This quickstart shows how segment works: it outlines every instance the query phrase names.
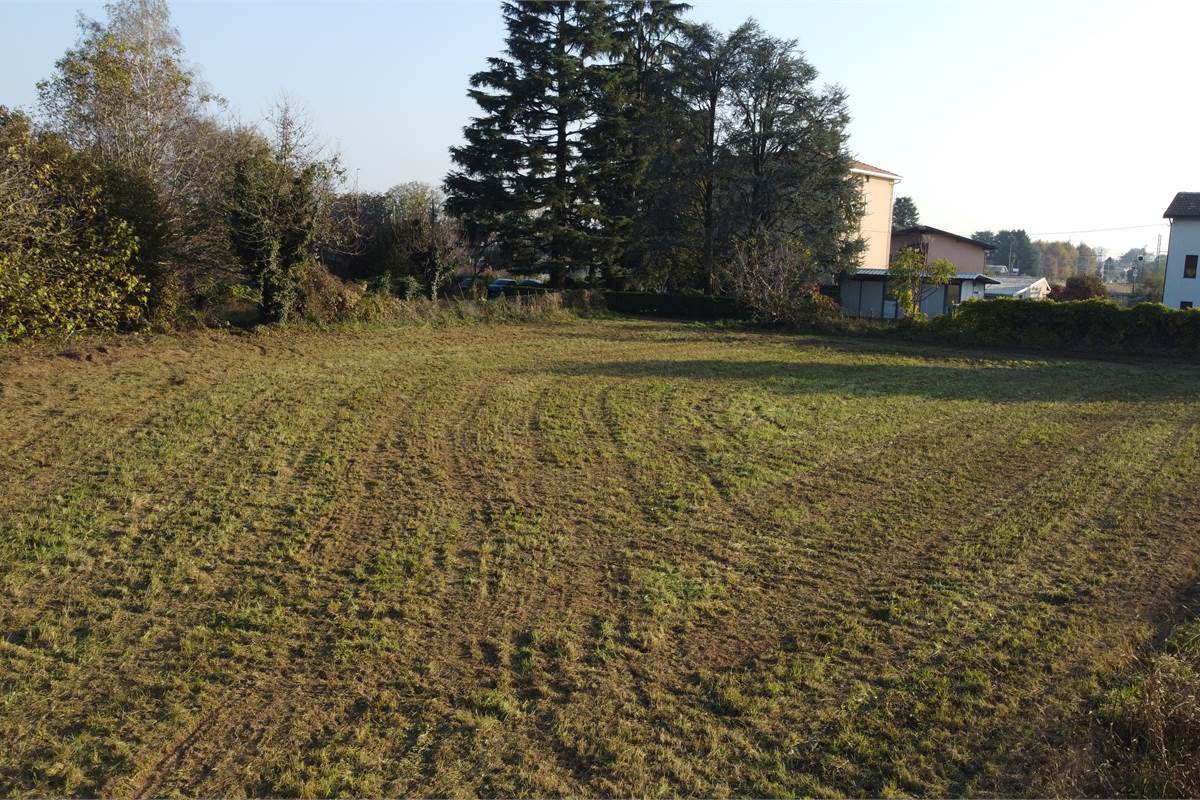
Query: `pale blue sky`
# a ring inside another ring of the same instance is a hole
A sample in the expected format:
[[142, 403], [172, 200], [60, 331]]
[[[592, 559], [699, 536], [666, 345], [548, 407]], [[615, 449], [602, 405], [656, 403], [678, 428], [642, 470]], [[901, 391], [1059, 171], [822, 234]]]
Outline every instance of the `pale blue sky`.
[[[905, 176], [897, 191], [915, 197], [925, 223], [965, 233], [982, 228], [1023, 227], [1034, 234], [1130, 226], [1158, 226], [1043, 237], [1081, 239], [1117, 250], [1146, 244], [1153, 251], [1163, 209], [1177, 190], [1200, 190], [1200, 111], [1196, 64], [1200, 53], [1200, 1], [1005, 0], [1001, 2], [745, 0], [696, 0], [690, 16], [729, 30], [751, 15], [775, 35], [796, 38], [823, 78], [849, 91], [852, 149], [860, 159]], [[503, 32], [497, 2], [178, 2], [172, 8], [191, 61], [239, 119], [258, 120], [282, 91], [307, 109], [322, 137], [338, 149], [364, 189], [380, 189], [406, 180], [440, 181], [449, 166], [448, 149], [475, 108], [465, 95], [468, 76], [502, 48]], [[102, 3], [0, 1], [0, 24], [6, 46], [0, 51], [0, 104], [34, 107], [36, 81], [50, 74], [55, 60], [76, 39], [75, 10], [102, 17]]]

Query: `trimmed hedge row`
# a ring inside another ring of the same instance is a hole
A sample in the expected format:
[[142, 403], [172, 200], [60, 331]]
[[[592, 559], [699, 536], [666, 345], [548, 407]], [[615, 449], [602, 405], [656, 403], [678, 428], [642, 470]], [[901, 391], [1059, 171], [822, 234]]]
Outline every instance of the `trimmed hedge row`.
[[1173, 310], [1159, 304], [1143, 303], [1126, 309], [1108, 300], [1056, 302], [998, 298], [964, 303], [953, 314], [906, 327], [921, 336], [952, 343], [978, 345], [1006, 345], [1032, 348], [1177, 353], [1200, 353], [1200, 310]]
[[610, 311], [628, 314], [686, 318], [704, 320], [741, 319], [749, 316], [745, 309], [732, 298], [703, 295], [661, 294], [645, 292], [619, 292], [609, 291], [604, 294], [607, 307]]

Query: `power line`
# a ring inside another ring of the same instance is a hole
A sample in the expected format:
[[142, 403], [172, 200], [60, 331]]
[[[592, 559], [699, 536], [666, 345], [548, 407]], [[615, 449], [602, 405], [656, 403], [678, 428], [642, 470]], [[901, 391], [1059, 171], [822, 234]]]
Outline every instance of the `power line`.
[[1110, 230], [1137, 230], [1140, 228], [1164, 228], [1169, 223], [1161, 222], [1157, 222], [1151, 225], [1125, 225], [1121, 228], [1093, 228], [1089, 230], [1043, 230], [1035, 234], [1031, 232], [1030, 236], [1056, 236], [1064, 234], [1100, 234], [1105, 233]]

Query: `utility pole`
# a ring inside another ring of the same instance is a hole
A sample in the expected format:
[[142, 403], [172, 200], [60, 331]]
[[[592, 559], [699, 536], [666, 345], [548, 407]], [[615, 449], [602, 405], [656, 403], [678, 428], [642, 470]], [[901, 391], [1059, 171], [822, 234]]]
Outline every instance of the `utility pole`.
[[[1155, 260], [1155, 266], [1156, 274], [1162, 277], [1162, 285], [1165, 290], [1165, 272], [1160, 263], [1161, 253], [1162, 236], [1160, 232], [1157, 237]], [[1161, 302], [1163, 298], [1161, 293], [1156, 302]], [[1155, 298], [1147, 298], [1154, 302]]]

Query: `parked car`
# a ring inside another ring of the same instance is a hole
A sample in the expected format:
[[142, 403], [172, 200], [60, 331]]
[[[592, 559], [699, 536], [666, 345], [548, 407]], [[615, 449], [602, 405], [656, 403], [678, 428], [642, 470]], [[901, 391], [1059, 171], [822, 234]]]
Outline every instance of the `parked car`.
[[517, 286], [517, 281], [509, 278], [497, 278], [489, 284], [487, 293], [489, 298], [495, 298], [501, 296], [507, 288], [513, 287]]
[[543, 288], [545, 285], [542, 281], [527, 278], [519, 280], [517, 284], [518, 286]]

